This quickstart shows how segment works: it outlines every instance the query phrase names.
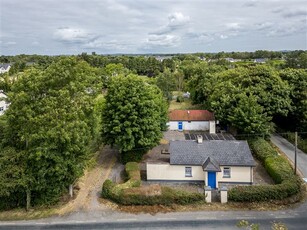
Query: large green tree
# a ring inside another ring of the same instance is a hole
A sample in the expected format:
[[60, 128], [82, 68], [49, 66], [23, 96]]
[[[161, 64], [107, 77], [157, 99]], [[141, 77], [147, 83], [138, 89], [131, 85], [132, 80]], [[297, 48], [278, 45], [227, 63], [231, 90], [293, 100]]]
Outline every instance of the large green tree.
[[106, 97], [106, 103], [102, 113], [103, 119], [103, 129], [102, 136], [105, 143], [118, 147], [123, 152], [135, 149], [147, 149], [156, 145], [162, 137], [162, 130], [165, 126], [167, 119], [167, 104], [163, 97], [162, 93], [157, 86], [149, 84], [144, 77], [131, 74], [127, 76], [116, 76], [111, 79]]
[[98, 125], [99, 116], [94, 114], [95, 108], [95, 98], [98, 91], [97, 86], [97, 82], [96, 71], [84, 61], [79, 61], [75, 58], [62, 58], [57, 62], [52, 64], [44, 71], [33, 69], [27, 70], [19, 80], [12, 86], [12, 91], [9, 95], [11, 103], [10, 107], [6, 114], [7, 118], [8, 128], [4, 142], [6, 146], [13, 147], [17, 153], [22, 152], [24, 163], [24, 167], [23, 171], [27, 179], [24, 185], [28, 206], [31, 204], [38, 204], [55, 201], [67, 186], [75, 181], [82, 173], [85, 165], [85, 161], [89, 156], [89, 145], [92, 139], [97, 135], [95, 125]]

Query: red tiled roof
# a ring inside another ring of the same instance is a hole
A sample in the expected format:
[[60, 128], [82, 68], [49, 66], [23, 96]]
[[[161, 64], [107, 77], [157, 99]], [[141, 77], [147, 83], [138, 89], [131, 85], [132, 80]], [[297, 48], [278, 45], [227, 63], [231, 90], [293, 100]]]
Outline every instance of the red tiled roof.
[[169, 113], [169, 120], [172, 121], [205, 121], [214, 120], [214, 115], [213, 113], [208, 111], [209, 110], [174, 110], [170, 112]]

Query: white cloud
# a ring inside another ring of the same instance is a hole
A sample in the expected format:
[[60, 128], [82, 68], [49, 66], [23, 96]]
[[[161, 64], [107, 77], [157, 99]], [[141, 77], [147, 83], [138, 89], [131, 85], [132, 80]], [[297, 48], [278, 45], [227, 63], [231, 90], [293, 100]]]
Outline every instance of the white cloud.
[[163, 26], [151, 34], [163, 35], [161, 34], [167, 34], [183, 28], [188, 25], [190, 21], [190, 17], [188, 16], [183, 15], [181, 12], [177, 12], [170, 14], [168, 17], [168, 23], [164, 26]]
[[240, 24], [236, 22], [234, 23], [226, 23], [226, 27], [231, 30], [237, 30], [242, 28]]
[[229, 37], [226, 35], [221, 34], [220, 37], [222, 39], [227, 39]]
[[167, 26], [182, 26], [186, 24], [190, 21], [190, 17], [188, 16], [183, 15], [181, 12], [177, 12], [170, 14], [168, 17], [169, 21], [169, 25]]
[[75, 43], [82, 43], [87, 42], [95, 38], [96, 37], [92, 34], [83, 29], [77, 28], [66, 27], [62, 28], [58, 28], [54, 33], [54, 39], [55, 39], [62, 42]]
[[180, 39], [178, 36], [172, 35], [149, 35], [149, 36], [145, 43], [146, 47], [152, 47], [157, 46], [172, 47], [177, 46], [180, 41]]

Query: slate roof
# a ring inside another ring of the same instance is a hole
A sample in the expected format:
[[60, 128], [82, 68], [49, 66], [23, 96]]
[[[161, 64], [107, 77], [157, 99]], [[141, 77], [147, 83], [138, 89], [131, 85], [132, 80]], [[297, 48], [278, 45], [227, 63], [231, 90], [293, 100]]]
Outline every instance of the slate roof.
[[8, 64], [0, 64], [0, 68], [2, 68], [6, 70], [10, 65], [11, 64], [6, 63]]
[[174, 110], [169, 113], [169, 120], [172, 121], [207, 121], [214, 120], [214, 114], [211, 112], [207, 110]]
[[220, 165], [231, 166], [255, 166], [255, 162], [250, 151], [247, 141], [213, 140], [207, 141], [203, 141], [203, 143], [198, 143], [195, 141], [188, 140], [184, 141], [170, 141], [170, 146], [169, 150], [170, 154], [170, 165], [203, 165], [208, 158], [209, 157], [215, 161]]
[[205, 162], [204, 162], [202, 166], [204, 171], [213, 171], [217, 172], [221, 171], [220, 168], [220, 167], [217, 161], [210, 157], [208, 157]]

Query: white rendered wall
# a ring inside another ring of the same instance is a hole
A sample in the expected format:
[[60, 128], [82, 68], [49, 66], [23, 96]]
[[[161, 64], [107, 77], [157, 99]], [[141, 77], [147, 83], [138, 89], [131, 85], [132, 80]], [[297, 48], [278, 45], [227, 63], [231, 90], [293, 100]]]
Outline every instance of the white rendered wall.
[[204, 181], [205, 177], [205, 173], [202, 168], [201, 166], [187, 166], [188, 167], [192, 167], [192, 177], [186, 177], [185, 174], [185, 167], [187, 167], [183, 165], [171, 165], [167, 163], [149, 163], [149, 161], [146, 165], [147, 171], [147, 180], [165, 180], [192, 181]]
[[[209, 121], [191, 121], [190, 123], [187, 121], [182, 121], [183, 126], [183, 130], [209, 130]], [[178, 130], [178, 121], [171, 121], [166, 124], [169, 126], [169, 130]]]
[[[188, 167], [192, 167], [192, 177], [185, 177], [185, 165], [171, 165], [168, 163], [152, 163], [148, 162], [146, 165], [147, 173], [147, 180], [158, 180], [165, 181], [169, 180], [180, 181], [205, 181], [206, 186], [208, 178], [207, 174], [209, 173], [203, 171], [202, 166], [186, 166]], [[228, 183], [226, 182], [235, 183], [253, 183], [253, 167], [238, 167], [234, 166], [230, 167], [231, 169], [231, 178], [223, 178], [223, 168], [228, 166], [221, 166], [221, 172], [216, 172], [216, 184], [218, 187], [218, 183], [221, 182]]]

